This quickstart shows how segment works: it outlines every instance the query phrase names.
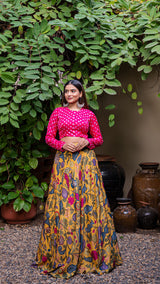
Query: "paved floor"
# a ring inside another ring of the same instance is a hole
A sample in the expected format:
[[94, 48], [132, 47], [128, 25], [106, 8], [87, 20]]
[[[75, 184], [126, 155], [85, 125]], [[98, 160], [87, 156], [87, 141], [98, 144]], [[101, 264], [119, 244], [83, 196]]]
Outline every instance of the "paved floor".
[[27, 225], [7, 225], [0, 219], [0, 284], [28, 284], [67, 283], [71, 284], [76, 283], [96, 283], [100, 284], [103, 283], [116, 284], [143, 283], [152, 284], [150, 283], [160, 284], [160, 226], [153, 230], [145, 230], [137, 229], [136, 233], [124, 234], [117, 234], [118, 239], [123, 261], [123, 265], [118, 267], [110, 273], [99, 276], [95, 274], [83, 275], [78, 275], [68, 280], [58, 280], [46, 275], [41, 275], [38, 270], [30, 266], [34, 260], [40, 235], [43, 215], [39, 215], [37, 218]]

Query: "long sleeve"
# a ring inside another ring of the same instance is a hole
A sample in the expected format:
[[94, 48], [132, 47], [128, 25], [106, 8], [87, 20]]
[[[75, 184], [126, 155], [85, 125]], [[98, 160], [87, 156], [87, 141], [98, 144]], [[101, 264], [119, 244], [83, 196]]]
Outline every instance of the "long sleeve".
[[55, 109], [51, 115], [51, 117], [50, 117], [47, 129], [47, 132], [45, 138], [46, 143], [50, 146], [57, 150], [63, 151], [63, 148], [62, 148], [65, 143], [66, 142], [58, 140], [55, 138], [58, 130], [58, 109], [59, 108]]
[[89, 142], [88, 148], [90, 149], [94, 149], [97, 146], [99, 146], [103, 144], [103, 140], [101, 132], [99, 126], [97, 119], [94, 113], [92, 113], [90, 119], [89, 128], [89, 132], [92, 137], [93, 138], [87, 138], [87, 139]]

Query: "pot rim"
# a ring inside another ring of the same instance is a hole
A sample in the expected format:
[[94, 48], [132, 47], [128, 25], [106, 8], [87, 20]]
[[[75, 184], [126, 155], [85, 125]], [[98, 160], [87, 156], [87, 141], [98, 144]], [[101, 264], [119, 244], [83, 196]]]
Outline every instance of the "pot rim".
[[116, 200], [118, 203], [122, 203], [122, 204], [126, 203], [130, 203], [132, 201], [131, 198], [120, 197], [122, 198], [118, 197], [120, 198], [116, 198]]
[[140, 165], [139, 166], [143, 169], [152, 169], [156, 170], [158, 168], [159, 164], [158, 162], [142, 162], [138, 164]]

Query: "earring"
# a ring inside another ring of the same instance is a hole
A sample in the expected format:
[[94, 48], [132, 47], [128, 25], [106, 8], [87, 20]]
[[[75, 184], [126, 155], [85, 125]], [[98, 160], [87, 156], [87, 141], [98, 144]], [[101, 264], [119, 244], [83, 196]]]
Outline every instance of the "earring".
[[63, 102], [63, 107], [66, 107], [70, 104], [68, 103]]
[[83, 108], [84, 107], [84, 103], [82, 102], [82, 98], [80, 97], [77, 102], [78, 109], [79, 108]]

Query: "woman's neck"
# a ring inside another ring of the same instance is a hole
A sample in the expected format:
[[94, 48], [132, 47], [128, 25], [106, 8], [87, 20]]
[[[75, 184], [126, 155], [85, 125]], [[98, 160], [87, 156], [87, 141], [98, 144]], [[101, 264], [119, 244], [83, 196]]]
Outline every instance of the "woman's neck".
[[78, 108], [77, 103], [73, 104], [69, 104], [67, 107], [71, 110], [79, 111], [81, 108]]

